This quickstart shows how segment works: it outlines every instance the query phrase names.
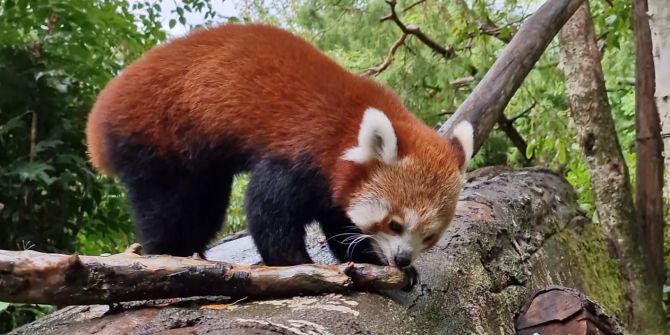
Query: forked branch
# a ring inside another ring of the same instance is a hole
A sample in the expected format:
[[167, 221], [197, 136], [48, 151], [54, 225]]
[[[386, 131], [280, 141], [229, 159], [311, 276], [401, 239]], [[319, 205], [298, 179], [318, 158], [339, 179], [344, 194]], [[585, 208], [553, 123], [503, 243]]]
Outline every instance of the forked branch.
[[413, 35], [426, 45], [430, 47], [434, 52], [441, 55], [446, 59], [450, 59], [455, 55], [453, 47], [445, 47], [436, 42], [423, 33], [419, 27], [412, 24], [406, 25], [401, 21], [396, 11], [396, 0], [387, 0], [386, 2], [390, 7], [390, 13], [387, 15], [381, 18], [381, 21], [391, 20], [399, 27], [404, 34]]

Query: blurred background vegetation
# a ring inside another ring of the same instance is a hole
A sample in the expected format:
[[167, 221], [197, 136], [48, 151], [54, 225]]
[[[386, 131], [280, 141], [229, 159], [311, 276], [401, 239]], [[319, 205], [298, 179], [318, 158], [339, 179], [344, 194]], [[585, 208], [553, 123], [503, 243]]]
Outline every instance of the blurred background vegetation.
[[[135, 240], [123, 188], [113, 180], [98, 175], [87, 162], [84, 139], [85, 120], [98, 91], [126, 65], [148, 49], [190, 29], [213, 23], [238, 22], [265, 22], [283, 26], [308, 39], [344, 66], [358, 73], [381, 63], [400, 32], [395, 24], [379, 20], [390, 11], [385, 1], [326, 0], [298, 0], [288, 1], [238, 0], [232, 4], [214, 0], [152, 1], [107, 0], [0, 0], [0, 249], [32, 249], [51, 252], [95, 254], [120, 251]], [[428, 124], [438, 127], [456, 109], [487, 71], [507, 41], [541, 1], [515, 0], [465, 0], [461, 1], [399, 1], [398, 12], [404, 22], [414, 24], [440, 44], [454, 49], [453, 56], [446, 58], [438, 55], [410, 36], [397, 51], [391, 65], [375, 78], [396, 90], [409, 108]], [[471, 168], [492, 165], [539, 165], [562, 171], [578, 192], [582, 208], [594, 217], [587, 173], [576, 147], [574, 131], [569, 127], [568, 109], [557, 47], [555, 41], [547, 50], [505, 111], [528, 144], [524, 153], [513, 145], [502, 131], [494, 131], [474, 160]], [[631, 23], [631, 3], [625, 0], [591, 1], [609, 96], [621, 144], [633, 177], [634, 167], [634, 52]], [[0, 303], [0, 333], [50, 311], [50, 307]], [[241, 200], [247, 178], [243, 174], [236, 180], [224, 234], [244, 228]], [[496, 32], [487, 31], [488, 23], [494, 23]]]

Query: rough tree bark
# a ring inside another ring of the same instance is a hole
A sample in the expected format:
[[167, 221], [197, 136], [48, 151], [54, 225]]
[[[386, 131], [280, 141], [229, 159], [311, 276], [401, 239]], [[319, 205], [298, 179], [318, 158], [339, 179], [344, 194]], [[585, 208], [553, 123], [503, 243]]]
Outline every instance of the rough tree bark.
[[651, 31], [656, 84], [655, 89], [655, 99], [657, 108], [660, 118], [665, 160], [665, 172], [666, 198], [670, 203], [670, 7], [667, 0], [648, 0], [649, 23]]
[[[442, 239], [436, 246], [416, 261], [422, 280], [411, 292], [389, 291], [386, 296], [364, 293], [318, 296], [266, 301], [214, 302], [205, 299], [172, 304], [168, 301], [157, 302], [162, 308], [145, 304], [125, 304], [112, 308], [105, 306], [69, 307], [16, 330], [11, 334], [90, 334], [111, 331], [120, 333], [149, 334], [161, 332], [174, 334], [365, 334], [514, 334], [514, 314], [532, 293], [553, 284], [578, 288], [594, 298], [609, 312], [619, 312], [622, 303], [615, 263], [607, 256], [606, 245], [598, 227], [583, 216], [578, 208], [574, 191], [562, 177], [548, 171], [530, 169], [515, 171], [489, 169], [473, 173], [461, 196], [455, 219]], [[207, 252], [207, 257], [229, 262], [256, 263], [260, 260], [249, 237], [243, 236], [216, 246]], [[328, 264], [332, 259], [321, 235], [310, 233], [309, 250], [316, 261]]]
[[606, 92], [600, 58], [588, 4], [583, 4], [559, 33], [559, 38], [561, 61], [565, 74], [566, 88], [573, 120], [578, 136], [578, 141], [589, 175], [591, 190], [600, 222], [608, 231], [616, 255], [619, 259], [625, 298], [627, 324], [635, 329], [646, 333], [662, 331], [663, 319], [661, 295], [649, 281], [649, 274], [644, 252], [638, 239], [638, 228], [635, 223], [632, 197], [627, 167], [620, 148]]
[[635, 0], [633, 4], [636, 65], [635, 70], [635, 102], [636, 110], [635, 114], [636, 144], [636, 220], [641, 239], [641, 244], [646, 250], [646, 258], [649, 262], [650, 278], [653, 282], [657, 295], [661, 296], [664, 273], [664, 264], [663, 233], [664, 229], [663, 210], [663, 167], [661, 129], [659, 116], [654, 99], [655, 89], [655, 78], [651, 36], [647, 11], [647, 0]]
[[501, 55], [468, 97], [459, 107], [455, 113], [442, 125], [438, 131], [443, 137], [449, 137], [455, 126], [465, 119], [473, 124], [475, 135], [474, 149], [476, 153], [499, 119], [510, 100], [551, 41], [584, 0], [549, 0], [532, 15], [527, 19], [506, 47]]

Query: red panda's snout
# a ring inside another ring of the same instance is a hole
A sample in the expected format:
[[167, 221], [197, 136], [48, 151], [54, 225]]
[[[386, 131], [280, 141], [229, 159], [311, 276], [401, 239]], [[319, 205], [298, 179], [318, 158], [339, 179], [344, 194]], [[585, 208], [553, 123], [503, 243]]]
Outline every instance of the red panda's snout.
[[[415, 134], [405, 134], [396, 132], [391, 121], [383, 112], [370, 107], [365, 112], [360, 126], [357, 145], [348, 149], [343, 153], [342, 158], [359, 164], [366, 164], [376, 159], [380, 163], [361, 183], [359, 188], [351, 197], [345, 213], [370, 241], [377, 255], [388, 265], [403, 267], [410, 267], [419, 254], [437, 243], [452, 219], [460, 191], [464, 171], [472, 152], [473, 134], [472, 126], [468, 122], [464, 122], [457, 127], [452, 141], [446, 141], [436, 136], [427, 136], [426, 140]], [[403, 136], [413, 136], [413, 143], [416, 147], [405, 148], [403, 155], [398, 155], [398, 142], [404, 140]]]

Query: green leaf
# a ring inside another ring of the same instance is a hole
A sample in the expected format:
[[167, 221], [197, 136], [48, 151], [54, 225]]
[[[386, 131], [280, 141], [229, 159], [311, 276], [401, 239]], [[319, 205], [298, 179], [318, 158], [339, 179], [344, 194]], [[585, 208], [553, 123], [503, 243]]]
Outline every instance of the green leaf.
[[169, 22], [169, 28], [171, 29], [175, 27], [176, 26], [176, 22], [178, 22], [174, 19], [170, 19]]
[[6, 310], [10, 305], [10, 303], [4, 302], [0, 302], [0, 312], [2, 312]]

